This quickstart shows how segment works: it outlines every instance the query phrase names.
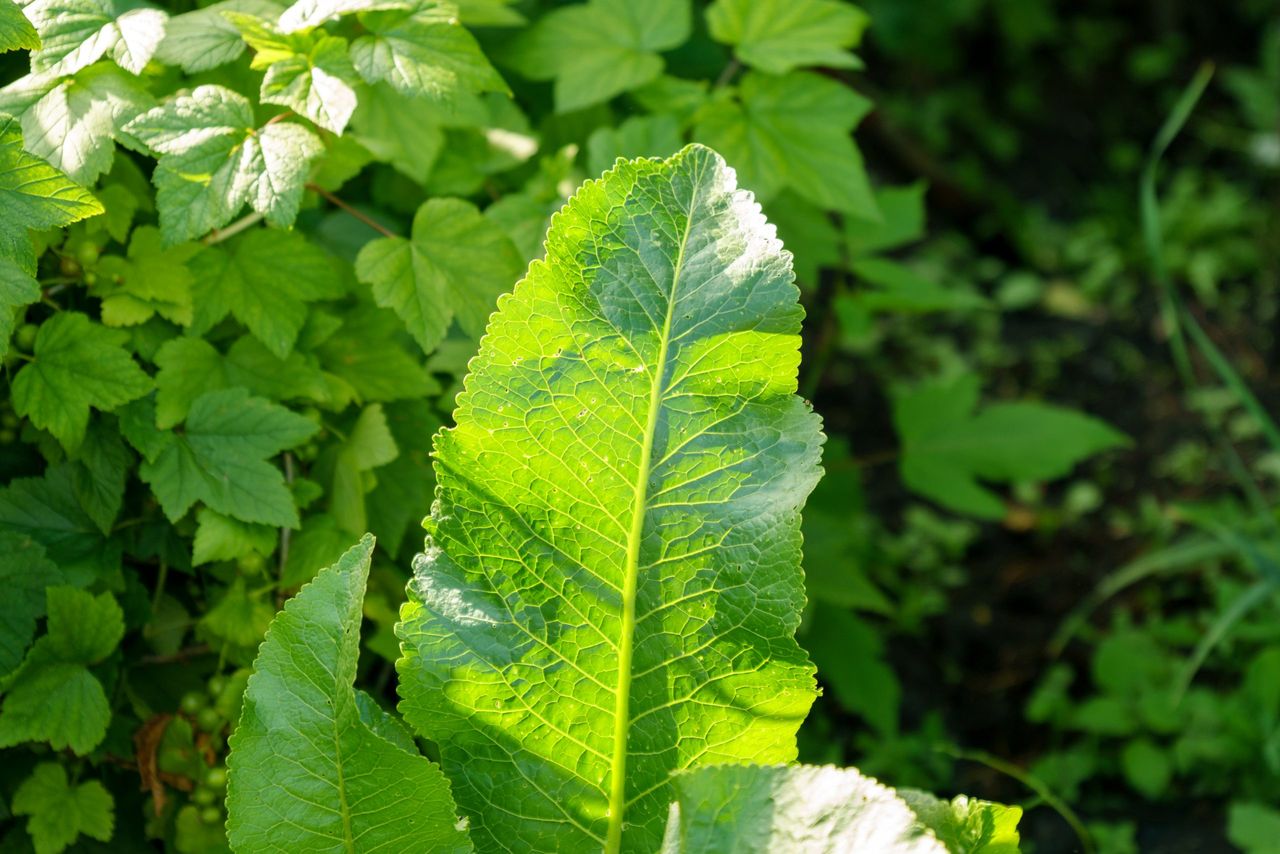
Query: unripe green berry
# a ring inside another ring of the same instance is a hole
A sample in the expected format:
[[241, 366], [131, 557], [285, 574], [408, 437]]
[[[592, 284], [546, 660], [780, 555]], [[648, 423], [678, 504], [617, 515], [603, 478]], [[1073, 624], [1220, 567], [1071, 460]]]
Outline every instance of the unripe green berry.
[[183, 695], [180, 701], [180, 708], [182, 712], [188, 715], [195, 716], [205, 709], [207, 698], [201, 693], [197, 691], [190, 691]]
[[205, 779], [205, 784], [212, 788], [220, 790], [225, 788], [227, 783], [227, 773], [224, 767], [213, 767], [206, 772]]
[[29, 352], [33, 349], [37, 335], [38, 328], [35, 324], [27, 323], [20, 327], [15, 336], [15, 344], [21, 350]]
[[192, 793], [191, 800], [196, 804], [202, 806], [209, 806], [215, 804], [219, 794], [211, 788], [204, 786], [197, 786]]
[[223, 721], [217, 710], [211, 707], [205, 707], [199, 711], [196, 717], [196, 723], [200, 730], [207, 733], [212, 733], [221, 729]]
[[203, 823], [210, 825], [218, 824], [222, 822], [223, 816], [222, 810], [216, 806], [207, 806], [202, 809], [200, 813], [200, 818]]

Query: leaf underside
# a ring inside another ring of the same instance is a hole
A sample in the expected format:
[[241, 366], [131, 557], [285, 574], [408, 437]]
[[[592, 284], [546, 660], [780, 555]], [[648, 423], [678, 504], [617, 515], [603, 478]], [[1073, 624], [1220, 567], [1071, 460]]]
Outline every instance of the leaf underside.
[[437, 500], [399, 624], [401, 709], [418, 732], [440, 745], [442, 763], [478, 850], [654, 850], [662, 839], [671, 794], [669, 772], [717, 763], [791, 761], [796, 756], [795, 733], [815, 697], [814, 669], [793, 639], [804, 599], [800, 559], [799, 509], [819, 477], [820, 421], [795, 393], [801, 317], [789, 258], [749, 193], [737, 190], [735, 174], [712, 150], [692, 145], [668, 160], [621, 161], [603, 179], [587, 183], [553, 220], [545, 253], [494, 314], [456, 409], [456, 426], [436, 435]]

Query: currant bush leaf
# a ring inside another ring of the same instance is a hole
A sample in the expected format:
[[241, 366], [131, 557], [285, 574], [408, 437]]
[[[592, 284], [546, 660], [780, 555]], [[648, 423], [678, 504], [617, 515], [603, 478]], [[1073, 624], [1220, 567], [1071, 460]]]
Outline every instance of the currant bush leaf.
[[485, 57], [473, 36], [458, 23], [456, 11], [449, 7], [430, 3], [419, 3], [411, 8], [369, 12], [361, 15], [361, 25], [369, 33], [355, 40], [351, 46], [351, 59], [361, 76], [370, 83], [384, 81], [403, 94], [447, 100], [460, 92], [506, 92], [506, 84]]
[[[67, 582], [89, 583], [109, 569], [113, 561], [109, 544], [105, 542], [99, 526], [83, 507], [77, 494], [75, 466], [68, 462], [48, 467], [41, 478], [16, 478], [0, 491], [0, 530], [28, 537], [43, 546], [50, 557], [67, 576]], [[118, 568], [118, 551], [115, 560]]]
[[667, 114], [632, 116], [624, 121], [616, 128], [604, 126], [593, 132], [588, 140], [588, 165], [592, 172], [601, 173], [610, 168], [619, 157], [630, 159], [640, 157], [667, 157], [677, 152], [682, 146], [679, 122], [674, 115]]
[[340, 275], [330, 256], [300, 234], [269, 229], [256, 229], [232, 241], [205, 248], [192, 258], [189, 265], [194, 275], [195, 314], [192, 326], [194, 332], [205, 333], [230, 313], [281, 360], [288, 357], [306, 318], [308, 302], [342, 296], [343, 287]]
[[26, 6], [26, 14], [40, 35], [42, 46], [31, 54], [31, 71], [66, 75], [73, 74], [107, 56], [132, 74], [140, 74], [153, 56], [163, 37], [167, 15], [160, 10], [124, 0], [35, 0]]
[[820, 207], [875, 220], [880, 218], [860, 154], [849, 134], [870, 108], [870, 102], [841, 83], [804, 71], [778, 76], [751, 72], [745, 75], [736, 93], [721, 93], [702, 113], [694, 136], [721, 151], [762, 197], [770, 197], [786, 186]]
[[435, 104], [428, 99], [410, 97], [399, 92], [387, 83], [379, 83], [358, 89], [359, 102], [352, 118], [352, 136], [376, 157], [389, 163], [397, 170], [419, 184], [426, 183], [445, 143], [443, 124]]
[[296, 217], [310, 163], [324, 148], [317, 136], [296, 122], [273, 122], [257, 128], [251, 104], [244, 96], [219, 85], [203, 85], [133, 119], [124, 129], [160, 157], [154, 178], [162, 233], [170, 244], [197, 237], [228, 223], [247, 204], [266, 217], [268, 222], [282, 228], [291, 227]]
[[297, 0], [286, 9], [279, 18], [278, 25], [282, 32], [287, 34], [314, 27], [341, 16], [365, 10], [389, 6], [399, 6], [399, 3], [386, 0]]
[[0, 258], [12, 259], [25, 273], [34, 274], [36, 261], [28, 230], [60, 227], [104, 212], [102, 206], [88, 191], [71, 181], [65, 174], [24, 150], [22, 133], [18, 119], [0, 113], [0, 209], [5, 213], [0, 219]]
[[254, 553], [265, 556], [270, 554], [274, 549], [278, 531], [273, 527], [243, 522], [203, 506], [196, 514], [197, 526], [193, 544], [192, 564], [196, 566], [219, 560], [232, 560]]
[[268, 19], [278, 16], [284, 5], [273, 0], [224, 0], [173, 17], [168, 21], [164, 39], [157, 50], [156, 59], [165, 64], [179, 66], [188, 73], [206, 71], [234, 61], [243, 54], [247, 46], [238, 28], [224, 14], [228, 12], [240, 13]]
[[79, 504], [94, 521], [105, 536], [109, 535], [123, 502], [127, 477], [135, 459], [125, 444], [113, 418], [109, 420], [101, 417], [91, 421], [84, 440], [74, 455], [74, 491]]
[[478, 337], [500, 293], [509, 290], [523, 266], [519, 254], [503, 230], [480, 213], [474, 205], [459, 199], [431, 199], [420, 207], [414, 219], [410, 238], [390, 237], [369, 242], [361, 251], [355, 262], [357, 278], [370, 285], [377, 304], [396, 311], [425, 352], [433, 351], [455, 318], [466, 333]]
[[92, 780], [72, 785], [64, 767], [58, 764], [45, 762], [36, 766], [32, 774], [17, 788], [11, 809], [15, 815], [28, 816], [27, 829], [32, 839], [36, 854], [59, 854], [83, 835], [105, 843], [111, 840], [114, 829], [114, 799], [100, 781]]
[[235, 25], [255, 54], [251, 67], [265, 72], [260, 94], [262, 102], [285, 106], [306, 117], [325, 129], [341, 134], [355, 109], [357, 74], [349, 58], [347, 40], [319, 33], [281, 34], [263, 20], [251, 15], [228, 12], [224, 16]]
[[392, 462], [400, 453], [387, 425], [382, 405], [375, 403], [367, 406], [361, 411], [345, 440], [334, 452], [329, 498], [329, 512], [340, 528], [349, 533], [366, 531], [369, 527], [365, 504], [365, 496], [375, 480], [368, 475], [374, 469]]
[[912, 389], [901, 389], [893, 399], [893, 420], [904, 447], [898, 468], [907, 487], [955, 511], [993, 520], [1004, 517], [1005, 503], [979, 481], [1044, 481], [1065, 475], [1079, 462], [1096, 453], [1127, 444], [1129, 439], [1102, 421], [1074, 411], [1036, 402], [994, 403], [977, 411], [980, 378], [969, 373], [956, 379], [927, 382]]
[[530, 80], [554, 80], [554, 95], [557, 112], [568, 112], [599, 103], [655, 80], [662, 72], [665, 65], [658, 53], [678, 46], [688, 38], [692, 24], [689, 0], [654, 0], [644, 3], [632, 3], [627, 0], [591, 0], [585, 3], [561, 7], [542, 16], [518, 38], [504, 59]]
[[91, 407], [108, 412], [151, 391], [152, 382], [123, 347], [127, 336], [97, 324], [81, 313], [66, 311], [55, 315], [40, 325], [35, 343], [34, 358], [19, 371], [13, 382], [12, 397], [15, 411], [28, 417], [40, 428], [48, 430], [69, 450], [77, 448], [85, 436]]
[[22, 49], [37, 50], [40, 46], [40, 38], [34, 27], [23, 13], [22, 8], [10, 0], [0, 0], [0, 52]]
[[435, 742], [479, 850], [655, 849], [663, 836], [671, 771], [719, 762], [792, 760], [796, 730], [815, 697], [813, 669], [793, 638], [803, 602], [798, 511], [819, 477], [820, 421], [795, 393], [801, 314], [789, 260], [749, 193], [736, 189], [733, 172], [707, 148], [692, 146], [668, 160], [623, 161], [601, 180], [586, 183], [552, 222], [545, 253], [492, 317], [455, 412], [456, 425], [435, 437], [437, 497], [400, 625], [402, 712], [419, 733]]
[[387, 464], [378, 477], [376, 487], [366, 498], [370, 529], [389, 554], [397, 555], [411, 525], [416, 526], [422, 516], [418, 508], [430, 507], [435, 485], [434, 474], [430, 461], [431, 443], [430, 438], [441, 424], [439, 418], [425, 400], [418, 399], [389, 404], [384, 409], [388, 427], [399, 450], [398, 456]]
[[0, 587], [7, 591], [0, 599], [0, 680], [18, 667], [35, 634], [37, 619], [44, 616], [46, 604], [45, 587], [62, 583], [61, 574], [56, 564], [49, 560], [42, 546], [28, 537], [0, 531]]
[[20, 116], [26, 149], [80, 183], [91, 184], [112, 167], [115, 135], [129, 120], [154, 105], [154, 101], [136, 79], [110, 64], [103, 63], [91, 66], [66, 79], [48, 75], [32, 75], [21, 79], [0, 91], [0, 111]]
[[713, 39], [734, 46], [735, 55], [744, 63], [767, 73], [782, 74], [804, 66], [824, 66], [834, 68], [860, 68], [863, 64], [847, 49], [857, 45], [869, 22], [867, 14], [850, 3], [837, 0], [717, 0], [706, 11], [708, 26]]
[[109, 326], [134, 326], [144, 323], [157, 315], [180, 326], [189, 326], [193, 323], [194, 310], [192, 289], [195, 279], [187, 264], [199, 250], [199, 245], [188, 243], [165, 247], [159, 230], [151, 226], [141, 226], [132, 231], [127, 257], [103, 256], [95, 269], [100, 281], [92, 290], [102, 301], [102, 321]]
[[102, 684], [87, 668], [112, 654], [124, 634], [123, 612], [110, 593], [93, 594], [71, 587], [57, 586], [47, 588], [47, 634], [36, 641], [17, 671], [7, 681], [7, 691], [0, 709], [0, 748], [28, 741], [45, 741], [58, 750], [69, 748], [80, 756], [88, 753], [104, 739], [111, 713]]
[[250, 397], [244, 388], [234, 388], [204, 393], [192, 403], [182, 433], [156, 430], [153, 406], [149, 425], [145, 417], [126, 423], [126, 436], [145, 458], [138, 473], [149, 484], [169, 520], [176, 522], [198, 501], [223, 514], [245, 522], [296, 528], [298, 521], [297, 509], [280, 470], [266, 459], [304, 442], [318, 429], [314, 422], [285, 408], [259, 398]]
[[245, 336], [236, 341], [225, 354], [203, 339], [187, 337], [174, 338], [157, 349], [154, 360], [159, 370], [156, 376], [156, 425], [162, 429], [171, 428], [185, 418], [193, 401], [205, 392], [241, 386], [256, 395], [279, 401], [297, 399], [325, 400], [329, 394], [324, 377], [314, 359], [295, 350], [285, 359], [280, 359], [255, 338]]
[[440, 769], [400, 740], [388, 740], [363, 720], [353, 685], [356, 674], [362, 603], [374, 542], [368, 535], [291, 599], [272, 623], [258, 655], [245, 696], [240, 722], [230, 740], [227, 838], [236, 852], [275, 850], [369, 852], [470, 852], [465, 831], [460, 828], [448, 783]]
[[415, 399], [440, 390], [419, 360], [410, 355], [405, 346], [413, 347], [402, 324], [392, 312], [368, 305], [349, 311], [343, 319], [341, 329], [327, 340], [317, 351], [328, 378], [344, 391], [346, 401], [369, 402]]

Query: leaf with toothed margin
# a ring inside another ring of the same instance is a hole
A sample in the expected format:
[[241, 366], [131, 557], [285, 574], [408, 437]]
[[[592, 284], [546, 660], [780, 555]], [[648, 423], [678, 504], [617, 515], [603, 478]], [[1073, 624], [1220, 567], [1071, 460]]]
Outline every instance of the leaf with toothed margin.
[[369, 534], [299, 592], [274, 619], [258, 654], [246, 691], [240, 721], [230, 739], [227, 836], [234, 851], [339, 851], [358, 854], [428, 851], [447, 854], [472, 850], [449, 792], [449, 784], [435, 764], [419, 754], [399, 723], [352, 689], [358, 661], [361, 612], [374, 542]]
[[437, 496], [399, 627], [401, 711], [422, 736], [435, 741], [478, 850], [593, 850], [653, 852], [662, 840], [671, 795], [669, 773], [715, 763], [786, 762], [796, 757], [795, 733], [815, 697], [814, 669], [793, 638], [805, 597], [800, 566], [800, 507], [819, 477], [820, 421], [795, 393], [801, 318], [790, 260], [750, 193], [737, 189], [734, 171], [712, 150], [692, 145], [669, 159], [622, 161], [601, 179], [587, 183], [554, 219], [540, 259], [493, 314], [455, 412], [456, 425], [435, 437]]

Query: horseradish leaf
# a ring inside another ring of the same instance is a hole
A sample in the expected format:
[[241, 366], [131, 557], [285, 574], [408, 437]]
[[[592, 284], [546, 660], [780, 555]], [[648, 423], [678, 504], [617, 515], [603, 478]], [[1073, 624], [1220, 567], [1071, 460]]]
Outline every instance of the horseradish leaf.
[[559, 850], [654, 851], [661, 841], [671, 798], [669, 773], [714, 763], [785, 762], [796, 758], [795, 732], [815, 697], [813, 668], [793, 638], [803, 603], [799, 521], [801, 505], [819, 477], [820, 421], [795, 393], [801, 311], [787, 254], [749, 192], [737, 189], [734, 172], [710, 149], [692, 145], [669, 159], [621, 162], [601, 179], [586, 183], [552, 222], [545, 253], [493, 315], [455, 411], [456, 426], [435, 437], [437, 497], [400, 625], [402, 711], [420, 734], [434, 741], [479, 850]]

